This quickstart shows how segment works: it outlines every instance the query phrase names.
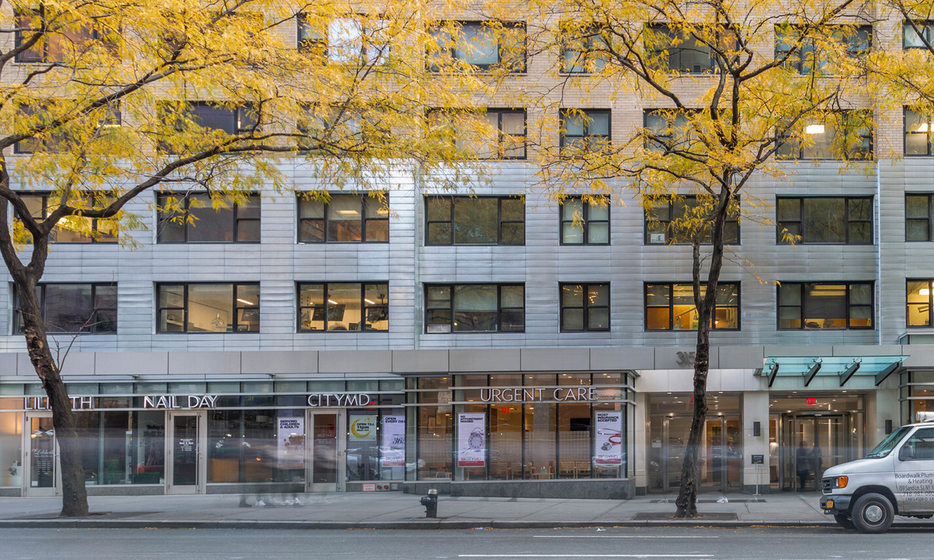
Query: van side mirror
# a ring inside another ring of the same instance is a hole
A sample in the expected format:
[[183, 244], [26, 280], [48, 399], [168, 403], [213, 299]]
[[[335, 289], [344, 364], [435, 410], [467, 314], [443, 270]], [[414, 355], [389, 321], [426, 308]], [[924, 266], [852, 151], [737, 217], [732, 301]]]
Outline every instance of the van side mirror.
[[912, 446], [905, 445], [900, 448], [898, 455], [899, 461], [905, 461], [914, 459], [914, 450]]

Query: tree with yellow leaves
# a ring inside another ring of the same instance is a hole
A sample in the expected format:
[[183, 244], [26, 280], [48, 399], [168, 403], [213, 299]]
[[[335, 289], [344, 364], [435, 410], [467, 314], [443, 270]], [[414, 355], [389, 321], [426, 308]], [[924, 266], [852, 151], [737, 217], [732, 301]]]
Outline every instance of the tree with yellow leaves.
[[[88, 515], [85, 485], [71, 405], [49, 339], [36, 293], [55, 235], [66, 233], [92, 239], [117, 238], [126, 246], [134, 243], [123, 232], [141, 225], [139, 218], [124, 211], [125, 204], [149, 190], [178, 186], [206, 193], [213, 207], [235, 204], [257, 190], [285, 191], [292, 187], [278, 166], [286, 160], [299, 161], [331, 185], [382, 186], [393, 173], [422, 173], [455, 182], [466, 172], [470, 149], [453, 147], [425, 124], [426, 99], [435, 107], [472, 107], [468, 93], [482, 86], [471, 71], [449, 65], [430, 69], [425, 55], [440, 43], [424, 20], [431, 12], [430, 3], [414, 0], [387, 0], [373, 4], [337, 0], [304, 3], [281, 0], [156, 0], [141, 3], [124, 0], [13, 0], [0, 6], [0, 250], [17, 292], [27, 352], [48, 397], [61, 453], [63, 516]], [[179, 208], [179, 199], [170, 195], [158, 198], [166, 215]], [[34, 189], [47, 193], [40, 209], [26, 193]]]
[[[873, 158], [867, 132], [873, 113], [859, 110], [858, 91], [863, 75], [862, 60], [870, 52], [872, 18], [861, 4], [846, 0], [770, 0], [755, 2], [648, 0], [542, 0], [534, 3], [532, 20], [542, 22], [533, 44], [553, 55], [556, 86], [539, 99], [545, 113], [558, 114], [562, 145], [550, 147], [547, 141], [540, 153], [544, 183], [560, 196], [569, 191], [605, 198], [621, 186], [634, 193], [646, 210], [648, 228], [662, 232], [667, 243], [691, 244], [693, 293], [697, 329], [693, 381], [693, 415], [682, 466], [676, 517], [697, 517], [698, 460], [707, 406], [706, 384], [709, 366], [710, 331], [724, 257], [724, 245], [735, 241], [735, 222], [763, 205], [747, 192], [753, 178], [788, 172], [779, 160], [835, 156], [857, 162]], [[595, 92], [618, 103], [644, 107], [643, 123], [608, 140], [600, 115], [566, 106], [584, 102]], [[667, 224], [653, 217], [656, 209], [670, 204], [683, 210]], [[784, 231], [785, 240], [794, 241], [797, 232]]]

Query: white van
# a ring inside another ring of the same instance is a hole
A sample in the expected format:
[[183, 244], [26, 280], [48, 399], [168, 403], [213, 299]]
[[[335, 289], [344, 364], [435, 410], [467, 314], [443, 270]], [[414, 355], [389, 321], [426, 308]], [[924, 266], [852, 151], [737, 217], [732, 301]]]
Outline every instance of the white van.
[[922, 518], [934, 517], [934, 422], [904, 425], [887, 437], [874, 449], [863, 458], [831, 467], [823, 473], [821, 507], [825, 514], [833, 515], [836, 522], [845, 528], [854, 528], [863, 533], [882, 533], [890, 527], [895, 515]]

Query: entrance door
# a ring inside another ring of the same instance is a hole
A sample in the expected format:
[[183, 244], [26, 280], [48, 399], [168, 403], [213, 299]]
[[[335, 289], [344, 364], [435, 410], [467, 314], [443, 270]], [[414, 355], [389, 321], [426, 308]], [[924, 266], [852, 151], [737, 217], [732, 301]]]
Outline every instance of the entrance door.
[[[716, 417], [705, 420], [699, 452], [698, 477], [700, 490], [725, 491], [739, 488], [741, 484], [741, 432], [738, 418]], [[679, 488], [686, 444], [691, 424], [691, 416], [653, 416], [650, 437], [650, 487], [652, 491], [666, 492], [675, 491]]]
[[25, 489], [24, 495], [28, 497], [45, 496], [58, 496], [60, 491], [59, 454], [51, 412], [39, 412], [26, 414], [26, 425], [28, 429], [25, 434], [26, 441], [24, 447], [27, 451], [25, 458], [25, 475], [24, 479]]
[[344, 439], [340, 436], [346, 432], [344, 425], [344, 413], [335, 411], [310, 411], [308, 413], [308, 431], [311, 435], [312, 445], [305, 448], [308, 456], [306, 463], [308, 470], [306, 477], [307, 491], [312, 492], [329, 492], [340, 491], [344, 489], [343, 479], [345, 454]]
[[187, 494], [204, 493], [206, 476], [206, 451], [207, 431], [206, 412], [187, 412], [169, 412], [167, 442], [167, 456], [168, 475], [166, 479], [166, 492], [170, 494]]
[[849, 424], [849, 415], [794, 415], [784, 414], [782, 418], [782, 428], [781, 463], [782, 489], [792, 491], [820, 491], [820, 483], [823, 472], [828, 468], [850, 460], [851, 450], [847, 443], [847, 428]]

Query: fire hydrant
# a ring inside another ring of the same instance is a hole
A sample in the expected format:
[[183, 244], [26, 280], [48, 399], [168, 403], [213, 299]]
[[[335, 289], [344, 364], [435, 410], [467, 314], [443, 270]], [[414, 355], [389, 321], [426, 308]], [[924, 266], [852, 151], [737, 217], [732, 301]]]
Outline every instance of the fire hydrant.
[[438, 494], [437, 489], [428, 489], [428, 495], [420, 498], [420, 504], [426, 507], [426, 518], [437, 518]]

